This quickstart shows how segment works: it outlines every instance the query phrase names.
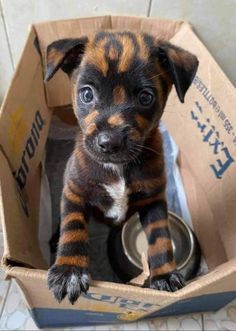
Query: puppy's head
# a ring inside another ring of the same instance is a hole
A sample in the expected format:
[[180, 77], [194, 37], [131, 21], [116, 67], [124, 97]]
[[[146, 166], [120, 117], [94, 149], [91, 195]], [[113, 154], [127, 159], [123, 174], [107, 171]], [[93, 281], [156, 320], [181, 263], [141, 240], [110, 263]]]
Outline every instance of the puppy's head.
[[167, 42], [159, 41], [147, 34], [137, 34], [130, 32], [100, 32], [90, 39], [86, 38], [58, 40], [49, 45], [47, 51], [46, 81], [50, 80], [56, 72], [60, 68], [68, 74], [71, 80], [73, 107], [84, 137], [84, 145], [87, 152], [100, 163], [126, 163], [138, 156], [145, 141], [157, 125], [163, 112], [167, 98], [173, 84], [180, 100], [184, 103], [184, 96], [192, 81], [196, 72], [198, 64], [197, 58], [190, 53]]

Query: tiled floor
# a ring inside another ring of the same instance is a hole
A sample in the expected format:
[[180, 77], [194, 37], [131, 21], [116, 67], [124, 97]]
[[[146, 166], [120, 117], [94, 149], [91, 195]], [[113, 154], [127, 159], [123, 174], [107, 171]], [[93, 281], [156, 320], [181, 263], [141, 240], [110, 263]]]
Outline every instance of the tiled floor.
[[[198, 33], [231, 80], [236, 82], [236, 67], [235, 58], [236, 44], [232, 42], [236, 37], [235, 21], [236, 11], [236, 0], [221, 1], [207, 0], [183, 0], [179, 1], [143, 0], [130, 1], [122, 0], [105, 1], [91, 0], [84, 1], [76, 0], [43, 0], [39, 1], [31, 0], [0, 0], [0, 103], [6, 91], [20, 55], [27, 33], [27, 27], [30, 23], [43, 20], [69, 18], [83, 16], [95, 16], [108, 14], [119, 15], [159, 16], [164, 18], [183, 19], [190, 21], [194, 26]], [[153, 321], [109, 327], [98, 327], [92, 329], [97, 330], [111, 329], [128, 330], [236, 330], [236, 300], [233, 303], [215, 313], [196, 314], [192, 315], [153, 320]], [[30, 316], [23, 299], [14, 282], [0, 280], [0, 330], [38, 330]], [[0, 254], [2, 251], [2, 234], [0, 230]], [[85, 328], [89, 331], [93, 328]]]

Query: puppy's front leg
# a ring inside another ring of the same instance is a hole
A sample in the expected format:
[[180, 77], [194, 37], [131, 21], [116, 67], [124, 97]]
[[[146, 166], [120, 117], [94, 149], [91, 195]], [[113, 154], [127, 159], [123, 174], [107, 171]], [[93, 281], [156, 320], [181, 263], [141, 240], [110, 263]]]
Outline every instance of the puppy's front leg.
[[69, 300], [72, 304], [76, 301], [82, 292], [86, 293], [89, 287], [89, 283], [88, 266], [89, 262], [88, 251], [88, 225], [86, 217], [85, 203], [83, 196], [75, 182], [71, 180], [67, 180], [63, 189], [61, 205], [61, 220], [60, 237], [58, 245], [56, 260], [49, 270], [48, 275], [48, 286], [53, 292], [56, 299], [60, 302], [67, 295]]
[[168, 215], [166, 202], [163, 200], [153, 202], [152, 204], [146, 205], [140, 210], [140, 220], [148, 240], [148, 257], [150, 269], [150, 287], [155, 289], [169, 291], [174, 291], [183, 287], [184, 283], [182, 275], [176, 270], [176, 265], [173, 254], [173, 251], [170, 234], [168, 226]]

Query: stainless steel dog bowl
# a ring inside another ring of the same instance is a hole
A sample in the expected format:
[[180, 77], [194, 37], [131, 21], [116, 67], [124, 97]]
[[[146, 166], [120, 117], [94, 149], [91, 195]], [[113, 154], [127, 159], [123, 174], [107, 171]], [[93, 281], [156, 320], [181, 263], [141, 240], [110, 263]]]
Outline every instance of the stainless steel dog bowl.
[[[114, 236], [113, 232], [108, 251], [112, 265], [118, 273], [118, 274], [123, 281], [127, 281], [140, 274], [142, 270], [141, 256], [143, 252], [147, 255], [148, 243], [137, 214], [134, 214], [124, 225], [120, 231]], [[173, 213], [169, 211], [169, 225], [171, 234], [173, 250], [178, 270], [179, 270], [186, 280], [188, 280], [194, 277], [199, 267], [201, 254], [199, 245], [194, 234], [188, 225], [179, 217]], [[113, 253], [109, 252], [112, 248]]]

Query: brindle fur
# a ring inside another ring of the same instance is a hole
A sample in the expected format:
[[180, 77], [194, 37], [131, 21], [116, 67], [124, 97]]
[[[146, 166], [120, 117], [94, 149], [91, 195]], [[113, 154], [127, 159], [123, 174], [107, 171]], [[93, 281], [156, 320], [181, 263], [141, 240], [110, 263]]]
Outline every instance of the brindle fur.
[[[55, 41], [47, 48], [47, 59], [46, 80], [50, 80], [59, 68], [69, 75], [71, 82], [73, 108], [79, 124], [77, 140], [74, 151], [68, 162], [65, 173], [61, 205], [61, 231], [55, 264], [48, 271], [48, 285], [59, 302], [67, 295], [72, 305], [83, 291], [85, 294], [89, 287], [88, 269], [89, 265], [88, 248], [88, 220], [92, 213], [105, 220], [105, 215], [110, 215], [106, 221], [111, 222], [124, 222], [133, 212], [139, 212], [141, 222], [149, 243], [150, 284], [151, 288], [170, 291], [175, 291], [184, 285], [181, 275], [176, 271], [176, 265], [174, 260], [168, 223], [167, 205], [165, 195], [166, 183], [162, 141], [158, 126], [169, 93], [173, 84], [182, 103], [185, 95], [197, 70], [198, 62], [194, 55], [167, 42], [160, 41], [147, 34], [127, 32], [99, 32], [92, 38], [67, 39]], [[114, 153], [102, 153], [97, 148], [97, 139], [99, 132], [108, 132], [113, 138], [122, 143], [121, 148]], [[144, 107], [138, 101], [139, 91], [144, 88], [152, 89], [156, 99], [150, 106]], [[81, 102], [79, 90], [86, 85], [92, 86], [95, 99], [90, 105]]]

